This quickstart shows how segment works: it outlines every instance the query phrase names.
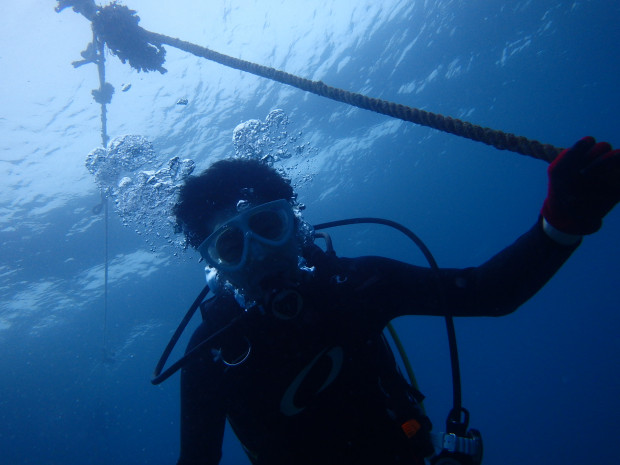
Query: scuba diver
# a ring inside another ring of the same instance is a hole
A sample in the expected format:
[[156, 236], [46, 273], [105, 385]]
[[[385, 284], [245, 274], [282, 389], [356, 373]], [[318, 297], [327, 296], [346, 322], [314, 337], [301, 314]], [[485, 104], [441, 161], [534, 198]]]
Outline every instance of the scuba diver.
[[432, 442], [431, 424], [421, 405], [423, 395], [405, 379], [382, 332], [391, 319], [403, 315], [500, 316], [510, 314], [542, 288], [579, 245], [583, 236], [598, 231], [607, 212], [620, 200], [620, 151], [587, 136], [561, 153], [549, 167], [548, 194], [536, 223], [516, 241], [479, 267], [434, 270], [380, 257], [342, 258], [314, 243], [315, 232], [303, 219], [290, 182], [260, 161], [241, 159], [220, 160], [199, 175], [187, 178], [173, 211], [189, 245], [198, 250], [206, 263], [207, 282], [214, 295], [200, 303], [202, 322], [189, 341], [181, 376], [181, 447], [178, 465], [219, 464], [225, 425], [227, 419], [253, 465], [352, 464], [395, 464], [480, 463], [464, 454], [442, 462]]

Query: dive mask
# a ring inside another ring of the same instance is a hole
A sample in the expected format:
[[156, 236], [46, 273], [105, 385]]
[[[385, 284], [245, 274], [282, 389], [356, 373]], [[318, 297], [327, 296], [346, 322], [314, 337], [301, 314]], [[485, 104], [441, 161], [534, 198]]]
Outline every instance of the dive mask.
[[242, 269], [249, 260], [250, 241], [255, 241], [268, 247], [275, 248], [282, 247], [290, 242], [295, 232], [295, 217], [290, 203], [284, 199], [280, 199], [251, 208], [242, 212], [223, 224], [204, 240], [197, 249], [206, 262], [216, 269], [227, 272], [232, 272]]

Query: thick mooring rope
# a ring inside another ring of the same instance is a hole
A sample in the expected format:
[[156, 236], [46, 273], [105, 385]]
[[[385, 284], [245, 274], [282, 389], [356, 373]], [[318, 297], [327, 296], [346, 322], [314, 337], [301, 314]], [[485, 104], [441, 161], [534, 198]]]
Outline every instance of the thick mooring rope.
[[329, 86], [322, 82], [309, 80], [275, 69], [225, 55], [197, 45], [161, 34], [143, 30], [151, 43], [169, 45], [197, 56], [219, 63], [223, 65], [292, 86], [308, 92], [396, 118], [490, 145], [501, 150], [507, 150], [526, 155], [549, 162], [553, 160], [562, 149], [520, 136], [481, 126], [457, 119], [356, 93]]
[[550, 162], [557, 156], [562, 149], [517, 135], [473, 124], [462, 120], [329, 86], [321, 81], [314, 81], [258, 64], [228, 56], [195, 44], [154, 32], [147, 31], [138, 25], [139, 19], [135, 11], [115, 2], [105, 7], [98, 7], [93, 0], [58, 0], [57, 12], [70, 7], [87, 18], [93, 24], [93, 31], [98, 33], [97, 40], [107, 44], [111, 52], [119, 57], [123, 63], [127, 62], [139, 71], [166, 71], [162, 66], [165, 59], [165, 51], [161, 45], [166, 44], [200, 57], [219, 63], [228, 67], [270, 79], [324, 97], [360, 108], [372, 111], [490, 145], [501, 150], [507, 150]]

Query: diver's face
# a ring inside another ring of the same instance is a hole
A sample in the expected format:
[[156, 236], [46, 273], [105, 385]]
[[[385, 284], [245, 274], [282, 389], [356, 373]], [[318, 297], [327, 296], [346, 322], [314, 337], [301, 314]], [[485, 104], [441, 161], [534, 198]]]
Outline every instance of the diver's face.
[[253, 241], [249, 243], [248, 259], [243, 268], [235, 271], [220, 271], [220, 275], [238, 289], [248, 298], [252, 300], [260, 300], [266, 290], [269, 290], [270, 283], [290, 281], [298, 271], [298, 263], [299, 249], [295, 240], [290, 244], [284, 247], [275, 248], [267, 247], [262, 244]]
[[298, 257], [300, 253], [300, 244], [296, 234], [296, 221], [290, 204], [285, 200], [279, 200], [244, 209], [240, 212], [227, 212], [219, 216], [213, 232], [198, 248], [201, 254], [210, 265], [217, 270], [221, 278], [229, 282], [243, 294], [253, 300], [259, 300], [269, 283], [275, 280], [290, 280], [298, 270]]

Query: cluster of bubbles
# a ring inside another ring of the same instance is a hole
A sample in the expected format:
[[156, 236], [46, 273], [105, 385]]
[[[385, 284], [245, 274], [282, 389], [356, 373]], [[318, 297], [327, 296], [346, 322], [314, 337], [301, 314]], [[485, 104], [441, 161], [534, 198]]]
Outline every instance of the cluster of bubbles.
[[[180, 188], [196, 167], [192, 160], [175, 157], [162, 164], [155, 153], [152, 143], [140, 135], [123, 135], [110, 141], [107, 148], [96, 148], [87, 155], [85, 164], [104, 196], [112, 201], [115, 209], [124, 225], [135, 228], [137, 234], [145, 236], [153, 251], [162, 243], [161, 238], [176, 248], [185, 248], [185, 238], [173, 234], [175, 223], [172, 212]], [[293, 134], [289, 134], [289, 118], [283, 110], [277, 109], [270, 112], [264, 121], [252, 119], [238, 125], [233, 132], [233, 141], [236, 157], [258, 159], [277, 169], [284, 176], [291, 179], [294, 188], [311, 179], [311, 175], [299, 169], [301, 161], [308, 158], [312, 151], [309, 144], [303, 142], [301, 130]], [[298, 210], [303, 209], [303, 205], [297, 204]]]
[[297, 159], [310, 151], [309, 144], [301, 142], [302, 132], [291, 135], [288, 130], [289, 118], [283, 110], [277, 108], [268, 114], [264, 122], [253, 118], [240, 124], [233, 130], [233, 141], [236, 157], [243, 158], [258, 159], [272, 166], [278, 162], [293, 158]]
[[[280, 109], [275, 109], [270, 112], [263, 121], [252, 119], [238, 125], [233, 131], [233, 141], [236, 157], [240, 158], [260, 160], [279, 171], [282, 176], [289, 178], [295, 190], [304, 183], [312, 180], [312, 174], [306, 169], [300, 167], [303, 160], [308, 160], [313, 151], [309, 143], [303, 142], [301, 130], [290, 135], [289, 127], [289, 119], [286, 113]], [[299, 229], [298, 233], [304, 244], [312, 241], [313, 234], [312, 227], [304, 221], [301, 213], [305, 206], [296, 202], [294, 211], [299, 220]]]
[[162, 166], [157, 159], [151, 142], [142, 136], [134, 135], [125, 135], [113, 139], [106, 148], [97, 148], [87, 155], [85, 164], [103, 194], [114, 202], [114, 207], [124, 224], [135, 228], [138, 234], [146, 234], [153, 249], [155, 246], [155, 237], [162, 237], [169, 243], [175, 246], [172, 234], [174, 222], [171, 212], [179, 190], [188, 176], [193, 172], [195, 165], [192, 160], [173, 157]]

